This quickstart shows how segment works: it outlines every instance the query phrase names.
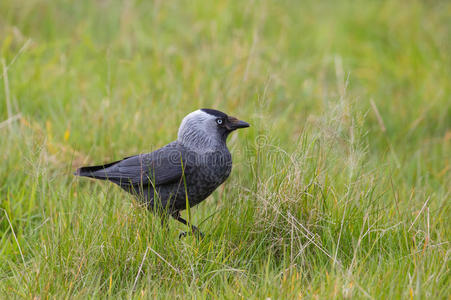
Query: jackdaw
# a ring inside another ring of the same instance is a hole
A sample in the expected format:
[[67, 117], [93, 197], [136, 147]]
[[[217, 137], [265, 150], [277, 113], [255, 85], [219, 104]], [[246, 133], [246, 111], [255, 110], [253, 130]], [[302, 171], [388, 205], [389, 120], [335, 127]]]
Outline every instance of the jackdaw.
[[[226, 144], [226, 139], [232, 131], [250, 126], [249, 124], [215, 109], [201, 109], [188, 114], [183, 120], [179, 128], [177, 140], [153, 152], [127, 157], [121, 160], [102, 165], [82, 167], [76, 171], [75, 175], [111, 181], [135, 196], [146, 205], [148, 209], [162, 216], [162, 223], [168, 215], [191, 228], [191, 232], [203, 236], [199, 229], [182, 218], [180, 212], [189, 206], [193, 207], [204, 200], [220, 185], [227, 179], [231, 171], [232, 159]], [[181, 236], [187, 234], [182, 232]]]

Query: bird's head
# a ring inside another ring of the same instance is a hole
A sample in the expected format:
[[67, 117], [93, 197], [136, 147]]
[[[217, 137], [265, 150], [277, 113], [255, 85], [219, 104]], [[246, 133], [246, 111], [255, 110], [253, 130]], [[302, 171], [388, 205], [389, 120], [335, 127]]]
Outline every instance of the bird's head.
[[190, 147], [203, 148], [215, 147], [222, 144], [225, 144], [228, 135], [233, 131], [240, 128], [245, 128], [251, 126], [247, 123], [217, 110], [204, 108], [204, 109], [197, 110], [189, 114], [183, 119], [178, 132], [178, 140], [183, 144]]

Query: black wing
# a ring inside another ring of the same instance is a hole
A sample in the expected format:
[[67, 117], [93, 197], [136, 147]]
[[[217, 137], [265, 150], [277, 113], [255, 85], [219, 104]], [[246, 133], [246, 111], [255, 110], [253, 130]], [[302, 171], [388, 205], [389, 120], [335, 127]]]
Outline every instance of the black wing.
[[123, 187], [130, 186], [161, 185], [181, 181], [183, 174], [182, 160], [183, 154], [183, 150], [174, 142], [162, 148], [150, 153], [137, 155], [123, 159], [123, 160], [100, 166], [84, 167], [78, 169], [76, 175], [106, 180], [109, 180]]

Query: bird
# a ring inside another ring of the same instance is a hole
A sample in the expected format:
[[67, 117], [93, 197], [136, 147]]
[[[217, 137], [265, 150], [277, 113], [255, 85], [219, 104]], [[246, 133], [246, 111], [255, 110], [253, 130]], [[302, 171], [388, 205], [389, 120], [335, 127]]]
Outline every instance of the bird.
[[232, 157], [226, 143], [229, 134], [238, 129], [249, 127], [249, 123], [238, 119], [216, 109], [203, 108], [192, 112], [184, 117], [179, 127], [176, 140], [159, 149], [152, 152], [130, 156], [120, 160], [100, 165], [79, 167], [74, 174], [78, 176], [104, 180], [112, 182], [133, 195], [151, 211], [162, 217], [163, 224], [169, 215], [190, 228], [189, 232], [182, 232], [179, 237], [192, 233], [199, 237], [205, 236], [197, 227], [181, 217], [181, 212], [189, 207], [193, 207], [203, 201], [230, 176], [232, 165]]

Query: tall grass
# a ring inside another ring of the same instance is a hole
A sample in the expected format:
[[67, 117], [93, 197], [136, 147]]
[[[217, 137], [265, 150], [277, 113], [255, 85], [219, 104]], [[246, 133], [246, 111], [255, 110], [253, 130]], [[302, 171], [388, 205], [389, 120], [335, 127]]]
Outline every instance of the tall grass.
[[[448, 298], [450, 294], [450, 227], [451, 79], [449, 3], [438, 1], [345, 1], [341, 2], [289, 1], [54, 1], [0, 1], [0, 159], [0, 293], [2, 298], [119, 297], [142, 298], [306, 298]], [[157, 218], [142, 208], [133, 198], [111, 184], [73, 178], [72, 173], [77, 166], [108, 161], [156, 149], [175, 139], [179, 123], [185, 114], [201, 107], [215, 107], [249, 122], [253, 127], [233, 134], [228, 143], [235, 161], [231, 177], [209, 199], [191, 210], [193, 221], [207, 236], [200, 241], [191, 236], [179, 241], [178, 233], [187, 229], [173, 221], [166, 230]]]

